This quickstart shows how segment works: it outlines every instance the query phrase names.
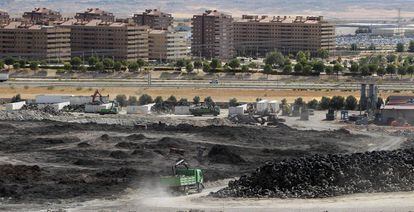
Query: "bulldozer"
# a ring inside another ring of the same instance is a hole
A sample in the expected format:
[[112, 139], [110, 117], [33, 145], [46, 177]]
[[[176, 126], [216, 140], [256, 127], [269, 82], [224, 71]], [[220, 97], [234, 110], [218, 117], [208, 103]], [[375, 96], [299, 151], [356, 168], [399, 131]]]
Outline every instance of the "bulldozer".
[[160, 178], [160, 184], [168, 189], [174, 193], [181, 194], [188, 194], [194, 192], [201, 193], [204, 188], [203, 181], [203, 170], [195, 168], [190, 168], [187, 162], [183, 159], [179, 159], [172, 167], [172, 175], [168, 176], [164, 176]]

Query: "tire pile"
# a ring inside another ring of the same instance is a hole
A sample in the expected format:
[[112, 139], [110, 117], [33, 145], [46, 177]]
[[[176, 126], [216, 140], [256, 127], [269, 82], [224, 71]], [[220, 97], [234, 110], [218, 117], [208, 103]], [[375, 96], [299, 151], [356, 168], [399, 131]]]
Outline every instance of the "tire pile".
[[252, 198], [320, 198], [336, 196], [357, 193], [392, 192], [409, 191], [414, 191], [414, 149], [407, 149], [403, 150], [358, 153], [347, 155], [315, 155], [311, 157], [288, 160], [280, 162], [270, 162], [259, 168], [249, 176], [243, 176], [238, 180], [229, 182], [229, 186], [214, 193], [209, 196], [221, 198], [231, 197]]
[[35, 104], [28, 104], [30, 105], [25, 105], [20, 109], [22, 110], [37, 111], [45, 113], [56, 116], [63, 115], [63, 112], [57, 110], [51, 106], [48, 105], [42, 108], [40, 108]]

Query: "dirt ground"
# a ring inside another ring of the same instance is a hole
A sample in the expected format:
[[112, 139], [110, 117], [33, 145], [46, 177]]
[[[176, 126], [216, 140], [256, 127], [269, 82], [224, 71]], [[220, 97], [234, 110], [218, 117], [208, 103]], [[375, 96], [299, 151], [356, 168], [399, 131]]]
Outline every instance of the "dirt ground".
[[[296, 98], [301, 97], [307, 101], [314, 99], [320, 100], [321, 96], [327, 96], [329, 97], [337, 95], [345, 96], [352, 95], [359, 97], [359, 92], [331, 91], [304, 91], [284, 90], [262, 89], [236, 89], [204, 88], [134, 88], [123, 87], [90, 88], [58, 87], [49, 88], [47, 87], [19, 87], [0, 87], [1, 98], [10, 98], [19, 93], [25, 98], [34, 99], [36, 95], [47, 94], [63, 94], [84, 95], [88, 96], [92, 95], [95, 89], [99, 89], [103, 95], [110, 95], [110, 98], [114, 98], [117, 94], [124, 94], [128, 96], [139, 96], [143, 94], [148, 94], [154, 97], [159, 96], [167, 98], [171, 95], [174, 95], [178, 98], [184, 98], [191, 99], [195, 96], [205, 97], [210, 96], [216, 101], [225, 102], [232, 98], [236, 98], [240, 101], [249, 102], [254, 102], [257, 98], [268, 99], [275, 99], [279, 100], [286, 98], [289, 102], [293, 102]], [[392, 94], [383, 92], [379, 95], [384, 98]], [[408, 92], [406, 93], [403, 92], [398, 95], [409, 95], [413, 93]]]

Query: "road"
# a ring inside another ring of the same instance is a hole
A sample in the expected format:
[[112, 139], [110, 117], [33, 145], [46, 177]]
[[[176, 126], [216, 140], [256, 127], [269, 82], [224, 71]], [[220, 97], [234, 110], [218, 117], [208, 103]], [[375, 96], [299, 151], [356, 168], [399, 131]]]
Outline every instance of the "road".
[[[225, 80], [221, 81], [217, 84], [210, 84], [210, 80], [153, 80], [150, 86], [146, 79], [41, 79], [17, 78], [6, 82], [0, 83], [0, 86], [18, 86], [41, 87], [53, 86], [72, 87], [165, 87], [167, 88], [172, 87], [217, 88], [228, 88], [251, 89], [271, 89], [288, 90], [295, 89], [316, 90], [320, 89], [341, 90], [360, 90], [360, 83], [351, 83], [347, 82], [335, 83], [324, 83], [302, 82], [294, 82], [290, 83], [281, 81], [275, 81], [231, 80], [233, 81]], [[384, 83], [378, 85], [379, 90], [404, 91], [414, 91], [414, 83]]]

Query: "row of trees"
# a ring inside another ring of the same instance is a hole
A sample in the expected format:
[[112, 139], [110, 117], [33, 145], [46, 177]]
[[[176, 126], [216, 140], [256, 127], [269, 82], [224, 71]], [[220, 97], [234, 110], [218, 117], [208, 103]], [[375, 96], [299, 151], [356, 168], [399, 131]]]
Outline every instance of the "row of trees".
[[[192, 104], [191, 103], [195, 105], [200, 105], [201, 104], [201, 100], [200, 96], [195, 96], [192, 100], [192, 102], [185, 98], [180, 98], [179, 100], [173, 95], [172, 95], [165, 100], [164, 100], [162, 96], [158, 96], [153, 99], [151, 95], [145, 94], [141, 95], [138, 99], [136, 96], [131, 96], [127, 97], [127, 96], [123, 94], [118, 94], [115, 99], [122, 107], [129, 106], [147, 105], [148, 104], [155, 103], [155, 107], [160, 106], [164, 107], [185, 106], [189, 106]], [[204, 103], [208, 104], [210, 103], [214, 103], [213, 99], [209, 96], [204, 99]]]
[[[411, 40], [408, 45], [408, 46], [407, 50], [404, 43], [398, 43], [395, 48], [395, 51], [398, 52], [414, 52], [414, 40]], [[358, 45], [356, 43], [352, 43], [350, 47], [351, 51], [358, 51], [359, 49]], [[368, 48], [368, 50], [376, 50], [376, 48], [375, 44], [371, 44]]]
[[38, 61], [29, 61], [24, 59], [20, 59], [18, 60], [11, 57], [8, 57], [3, 60], [0, 60], [0, 68], [4, 67], [4, 65], [8, 65], [8, 66], [12, 65], [14, 69], [18, 70], [19, 69], [28, 67], [33, 70], [37, 70], [38, 69], [40, 65], [44, 65], [46, 63], [43, 63], [43, 64]]
[[[343, 110], [341, 109], [350, 110], [356, 110], [360, 109], [360, 102], [358, 102], [357, 98], [351, 95], [346, 97], [340, 96], [334, 96], [331, 98], [323, 96], [319, 101], [316, 99], [314, 99], [308, 102], [305, 102], [302, 98], [298, 98], [294, 101], [294, 105], [302, 106], [306, 106], [311, 109], [326, 110], [331, 108], [337, 110]], [[282, 103], [282, 105], [287, 104], [287, 100], [283, 98]], [[379, 98], [379, 102], [383, 101]]]
[[87, 69], [85, 65], [88, 65], [88, 69], [92, 71], [120, 71], [128, 69], [130, 71], [137, 72], [144, 66], [148, 64], [144, 60], [140, 59], [134, 62], [120, 61], [114, 61], [113, 59], [109, 58], [100, 58], [92, 56], [88, 58], [87, 62], [83, 61], [81, 58], [77, 57], [73, 57], [70, 62], [64, 64], [64, 69], [68, 71], [73, 70], [79, 70], [86, 71]]

